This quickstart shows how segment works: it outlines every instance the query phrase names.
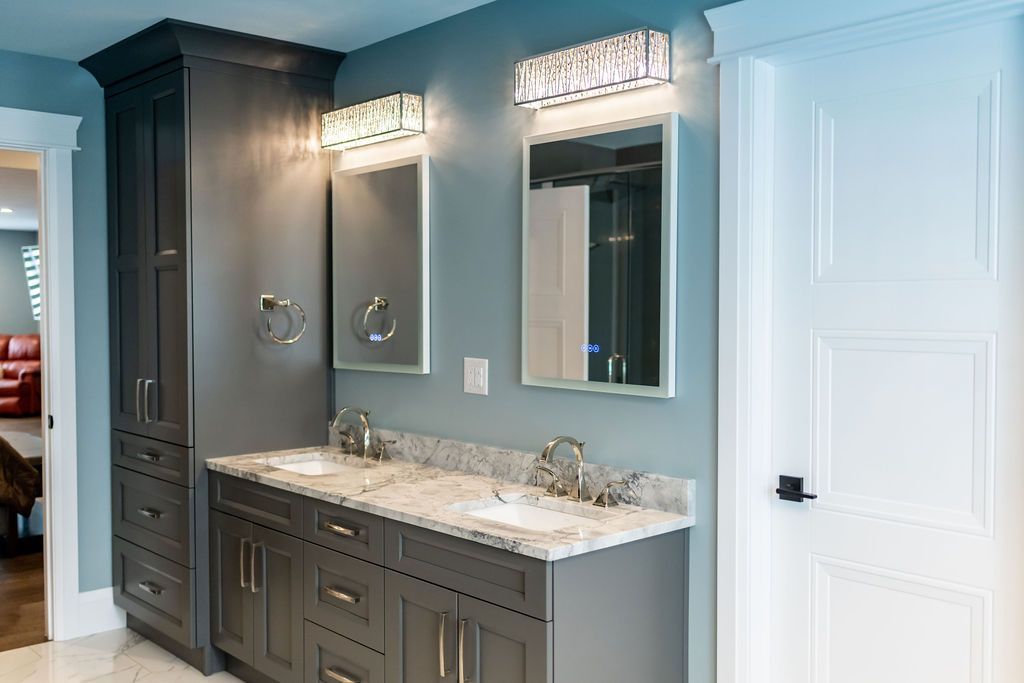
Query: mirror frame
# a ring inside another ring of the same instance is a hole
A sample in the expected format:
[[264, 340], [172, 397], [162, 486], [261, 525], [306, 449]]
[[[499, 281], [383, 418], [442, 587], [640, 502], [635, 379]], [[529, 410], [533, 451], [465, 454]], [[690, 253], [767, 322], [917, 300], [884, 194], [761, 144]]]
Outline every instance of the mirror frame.
[[399, 167], [417, 165], [418, 208], [417, 215], [418, 251], [420, 271], [420, 303], [421, 309], [418, 346], [418, 358], [416, 364], [359, 362], [339, 360], [336, 327], [339, 314], [337, 300], [333, 295], [336, 284], [335, 275], [336, 253], [343, 241], [336, 233], [333, 206], [331, 228], [331, 283], [332, 313], [331, 320], [333, 369], [416, 374], [430, 374], [430, 322], [431, 318], [430, 303], [430, 189], [429, 177], [430, 159], [428, 155], [422, 154], [366, 165], [346, 168], [332, 172], [332, 189], [334, 177], [358, 175]]
[[[528, 136], [523, 139], [523, 174], [521, 268], [521, 381], [522, 385], [658, 398], [673, 398], [676, 391], [677, 266], [678, 142], [679, 114], [673, 112], [554, 132]], [[628, 384], [615, 384], [586, 380], [535, 377], [529, 374], [528, 357], [528, 287], [530, 160], [531, 146], [592, 135], [626, 130], [660, 124], [663, 130], [662, 147], [663, 168], [662, 172], [661, 261], [660, 341], [659, 384], [655, 386]]]

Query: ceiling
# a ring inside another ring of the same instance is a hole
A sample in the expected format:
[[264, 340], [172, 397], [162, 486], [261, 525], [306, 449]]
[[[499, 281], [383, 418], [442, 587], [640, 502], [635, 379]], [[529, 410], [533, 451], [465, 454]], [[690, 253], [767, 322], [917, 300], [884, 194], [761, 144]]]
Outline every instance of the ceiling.
[[12, 0], [0, 2], [3, 18], [0, 22], [0, 49], [78, 61], [165, 18], [172, 18], [340, 51], [347, 52], [484, 4], [491, 0], [319, 0], [137, 0], [131, 3], [120, 0], [54, 0], [34, 1]]
[[10, 211], [0, 211], [0, 230], [30, 230], [34, 231], [38, 229], [37, 172], [38, 156], [30, 153], [0, 150], [0, 209], [9, 209]]

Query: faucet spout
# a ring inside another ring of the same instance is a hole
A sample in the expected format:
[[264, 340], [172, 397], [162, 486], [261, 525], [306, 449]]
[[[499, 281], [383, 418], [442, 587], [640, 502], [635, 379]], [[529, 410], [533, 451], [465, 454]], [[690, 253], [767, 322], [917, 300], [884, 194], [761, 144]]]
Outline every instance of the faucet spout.
[[[331, 425], [332, 430], [337, 429], [345, 417], [352, 413], [358, 420], [358, 425], [362, 431], [362, 438], [357, 453], [362, 456], [364, 463], [371, 451], [372, 432], [368, 419], [369, 412], [355, 407], [347, 406], [341, 409], [336, 415]], [[357, 447], [357, 442], [354, 437], [350, 437], [350, 444]]]
[[569, 499], [578, 502], [589, 502], [592, 498], [587, 490], [585, 478], [585, 467], [583, 449], [585, 442], [581, 442], [570, 436], [558, 436], [550, 441], [544, 448], [540, 456], [540, 463], [545, 464], [550, 463], [556, 449], [562, 444], [568, 444], [572, 448], [576, 463], [576, 474], [574, 483], [569, 493]]

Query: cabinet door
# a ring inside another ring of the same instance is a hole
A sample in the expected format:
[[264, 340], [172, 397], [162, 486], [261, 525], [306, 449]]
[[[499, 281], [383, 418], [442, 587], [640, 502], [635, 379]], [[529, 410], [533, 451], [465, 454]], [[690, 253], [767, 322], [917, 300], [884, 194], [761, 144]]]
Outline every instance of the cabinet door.
[[148, 436], [184, 446], [192, 446], [191, 419], [191, 357], [189, 265], [188, 117], [187, 108], [188, 69], [181, 69], [140, 86], [146, 120], [143, 130], [146, 159], [144, 174], [147, 198], [145, 216], [145, 299], [143, 327], [147, 386], [143, 387], [144, 415], [148, 416]]
[[549, 683], [553, 680], [552, 669], [552, 638], [551, 623], [540, 620], [462, 595], [458, 597], [459, 611], [460, 646], [459, 659], [464, 670], [464, 681], [476, 683]]
[[386, 664], [385, 669], [387, 683], [453, 683], [457, 680], [456, 639], [458, 608], [458, 597], [455, 592], [388, 570], [385, 579]]
[[253, 550], [255, 554], [254, 597], [254, 650], [252, 666], [279, 683], [301, 683], [303, 667], [303, 595], [303, 543], [300, 539], [254, 524], [253, 537]]
[[251, 560], [253, 525], [238, 518], [215, 511], [210, 512], [210, 572], [211, 634], [213, 645], [244, 662], [252, 663], [254, 648], [252, 574], [253, 564]]
[[149, 428], [143, 421], [141, 388], [145, 376], [144, 359], [146, 353], [143, 326], [145, 298], [145, 163], [143, 130], [146, 118], [141, 93], [135, 88], [111, 98], [107, 102], [106, 123], [107, 137], [109, 279], [111, 366], [111, 422], [114, 429], [145, 435]]

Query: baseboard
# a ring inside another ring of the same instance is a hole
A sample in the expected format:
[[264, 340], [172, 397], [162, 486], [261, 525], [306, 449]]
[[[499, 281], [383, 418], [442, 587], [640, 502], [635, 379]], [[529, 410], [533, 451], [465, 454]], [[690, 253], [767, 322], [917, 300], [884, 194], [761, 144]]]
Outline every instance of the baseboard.
[[113, 587], [107, 587], [90, 591], [78, 593], [73, 605], [68, 605], [62, 623], [56, 625], [52, 636], [53, 640], [66, 640], [125, 627], [125, 612], [113, 604]]

